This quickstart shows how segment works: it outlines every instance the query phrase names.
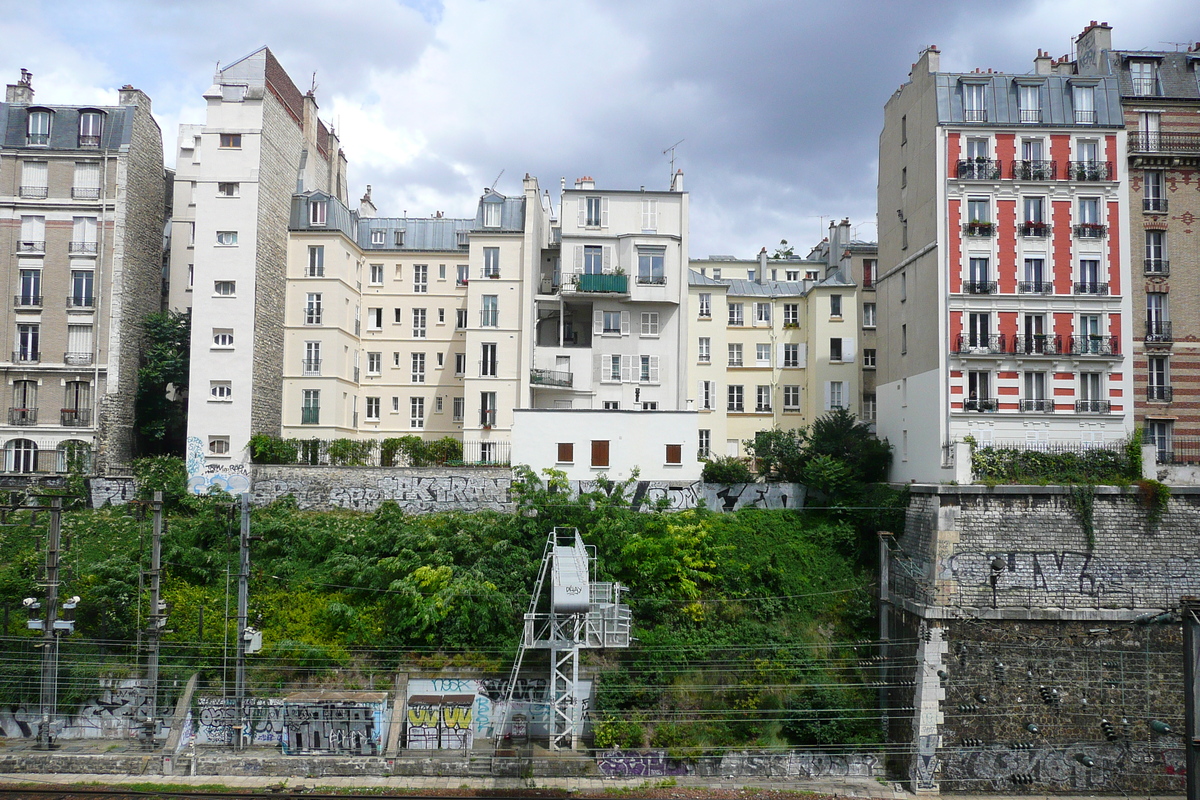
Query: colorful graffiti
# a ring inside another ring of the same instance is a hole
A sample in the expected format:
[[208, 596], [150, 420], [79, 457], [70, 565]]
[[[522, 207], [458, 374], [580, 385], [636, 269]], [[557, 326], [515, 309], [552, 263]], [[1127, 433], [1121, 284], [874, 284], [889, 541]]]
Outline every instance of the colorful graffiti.
[[285, 699], [283, 710], [283, 734], [282, 749], [285, 755], [378, 755], [381, 751], [380, 739], [385, 726], [386, 694], [362, 700], [345, 699], [333, 700], [299, 700]]
[[250, 491], [250, 476], [246, 465], [238, 463], [208, 463], [205, 458], [203, 444], [199, 437], [188, 437], [186, 463], [188, 474], [188, 491], [195, 494], [206, 494], [216, 490], [236, 495]]
[[[504, 716], [508, 699], [509, 680], [502, 678], [439, 678], [435, 679], [410, 679], [408, 687], [406, 723], [408, 747], [415, 749], [470, 749], [475, 738], [491, 738], [496, 734], [495, 728]], [[510, 722], [522, 716], [523, 736], [548, 736], [551, 716], [548, 699], [549, 680], [544, 678], [521, 678], [513, 688], [511, 708], [507, 717]], [[592, 695], [592, 681], [581, 681], [579, 687], [585, 720], [590, 706]]]

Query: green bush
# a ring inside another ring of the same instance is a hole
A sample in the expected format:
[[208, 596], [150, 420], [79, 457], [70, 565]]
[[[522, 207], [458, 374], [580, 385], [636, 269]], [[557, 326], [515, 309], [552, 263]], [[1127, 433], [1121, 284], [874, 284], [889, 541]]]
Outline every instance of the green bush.
[[972, 448], [972, 469], [976, 480], [1003, 483], [1044, 483], [1125, 484], [1140, 477], [1140, 463], [1130, 456], [1130, 448], [1123, 446], [1111, 448], [1097, 447], [1074, 452], [1056, 452], [1030, 449], [986, 446]]
[[330, 441], [328, 448], [329, 464], [337, 466], [366, 466], [370, 464], [371, 458], [376, 442], [372, 440], [355, 440], [343, 438]]
[[137, 479], [139, 499], [151, 501], [155, 491], [162, 491], [164, 503], [168, 507], [176, 507], [188, 496], [187, 485], [188, 477], [183, 459], [171, 456], [155, 456], [133, 460], [132, 468]]
[[260, 464], [281, 464], [286, 465], [296, 463], [298, 452], [298, 440], [286, 440], [267, 434], [260, 433], [252, 436], [249, 441], [249, 446], [252, 463]]
[[741, 460], [732, 456], [714, 458], [706, 462], [702, 471], [702, 481], [710, 483], [726, 484], [747, 483], [754, 482], [754, 475], [746, 464]]

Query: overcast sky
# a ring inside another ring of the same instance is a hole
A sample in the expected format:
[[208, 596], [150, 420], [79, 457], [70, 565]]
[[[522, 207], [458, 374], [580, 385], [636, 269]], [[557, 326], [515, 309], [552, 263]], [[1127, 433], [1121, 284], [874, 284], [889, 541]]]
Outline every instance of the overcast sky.
[[557, 198], [559, 179], [591, 175], [602, 189], [667, 188], [671, 144], [691, 195], [691, 255], [749, 255], [786, 237], [802, 254], [821, 238], [830, 218], [850, 217], [859, 238], [874, 239], [876, 149], [883, 105], [925, 46], [938, 44], [944, 69], [1028, 72], [1039, 46], [1056, 56], [1070, 52], [1072, 40], [1092, 18], [1111, 23], [1118, 49], [1171, 49], [1200, 40], [1200, 5], [1194, 0], [1079, 2], [1075, 0], [873, 2], [650, 0], [409, 0], [133, 1], [9, 0], [0, 16], [0, 79], [13, 83], [21, 67], [31, 70], [37, 100], [50, 104], [114, 103], [118, 87], [128, 82], [150, 94], [172, 165], [179, 122], [204, 122], [203, 94], [218, 62], [227, 64], [265, 44], [270, 47], [303, 92], [316, 80], [321, 116], [337, 128], [350, 163], [351, 195], [357, 200], [369, 183], [382, 216], [473, 215], [478, 194], [501, 174], [497, 190], [516, 194], [527, 171]]

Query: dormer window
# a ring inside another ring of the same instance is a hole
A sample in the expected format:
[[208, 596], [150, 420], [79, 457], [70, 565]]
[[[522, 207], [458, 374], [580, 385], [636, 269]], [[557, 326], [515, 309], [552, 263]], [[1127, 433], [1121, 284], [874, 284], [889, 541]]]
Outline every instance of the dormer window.
[[965, 122], [987, 122], [987, 117], [985, 99], [985, 93], [986, 83], [970, 83], [964, 82], [962, 86], [963, 96], [963, 113]]
[[487, 228], [499, 228], [501, 225], [501, 204], [498, 202], [484, 202], [483, 207], [483, 226]]
[[1133, 89], [1133, 95], [1138, 96], [1155, 96], [1159, 95], [1157, 62], [1152, 60], [1135, 60], [1130, 62], [1129, 66]]
[[1092, 125], [1096, 123], [1095, 98], [1095, 87], [1091, 85], [1077, 85], [1072, 86], [1072, 98], [1074, 109], [1075, 124]]
[[371, 230], [371, 245], [384, 245], [386, 240], [386, 231], [381, 229]]
[[1024, 124], [1035, 124], [1041, 122], [1040, 85], [1018, 85], [1018, 99], [1019, 121]]
[[322, 226], [326, 225], [327, 213], [327, 202], [323, 201], [312, 201], [309, 205], [309, 223], [313, 226]]
[[50, 130], [51, 112], [43, 110], [30, 110], [28, 114], [27, 145], [48, 146]]
[[79, 124], [79, 148], [96, 148], [100, 147], [103, 119], [103, 114], [95, 111], [85, 111], [80, 113]]

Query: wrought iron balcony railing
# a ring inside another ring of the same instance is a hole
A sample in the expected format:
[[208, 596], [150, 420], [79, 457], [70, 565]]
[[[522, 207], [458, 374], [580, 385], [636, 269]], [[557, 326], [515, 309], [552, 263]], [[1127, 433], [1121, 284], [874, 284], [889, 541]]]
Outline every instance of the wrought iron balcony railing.
[[44, 199], [48, 197], [48, 186], [19, 186], [19, 197], [26, 199]]
[[100, 191], [99, 187], [72, 187], [72, 199], [98, 199], [100, 195]]
[[530, 380], [532, 384], [539, 385], [565, 387], [571, 387], [573, 383], [573, 374], [567, 371], [531, 368]]
[[1012, 164], [1012, 177], [1017, 180], [1028, 181], [1043, 181], [1054, 180], [1056, 176], [1056, 162], [1052, 160], [1014, 160]]
[[1168, 200], [1165, 198], [1143, 198], [1143, 210], [1147, 213], [1166, 213], [1168, 209]]
[[1022, 399], [1020, 402], [1020, 411], [1025, 412], [1054, 413], [1055, 408], [1055, 401], [1048, 399]]
[[1090, 356], [1115, 356], [1119, 354], [1119, 342], [1118, 337], [1097, 335], [1071, 336], [1071, 355]]
[[98, 251], [98, 243], [85, 241], [70, 241], [68, 250], [70, 254], [85, 255], [95, 255]]
[[28, 426], [37, 424], [38, 408], [14, 408], [10, 407], [8, 411], [8, 424], [13, 425]]
[[68, 295], [66, 299], [66, 305], [68, 308], [87, 309], [93, 308], [95, 304], [95, 300], [94, 296], [77, 294], [78, 295]]
[[1158, 258], [1149, 258], [1144, 260], [1144, 271], [1146, 275], [1166, 276], [1170, 274], [1170, 269], [1169, 260]]
[[998, 401], [993, 398], [970, 398], [964, 400], [964, 410], [978, 412], [996, 412], [998, 409]]
[[91, 365], [94, 361], [94, 355], [90, 352], [64, 352], [64, 364], [71, 366], [86, 366]]
[[1054, 291], [1054, 283], [1047, 281], [1023, 281], [1018, 283], [1018, 292], [1024, 294], [1052, 294]]
[[91, 409], [80, 408], [78, 409], [62, 409], [60, 413], [60, 422], [63, 427], [88, 427], [91, 423]]
[[1049, 236], [1051, 232], [1051, 224], [1043, 222], [1026, 222], [1021, 224], [1020, 229], [1020, 236], [1027, 238], [1044, 238]]
[[1061, 355], [1060, 340], [1058, 336], [1050, 334], [1019, 334], [1015, 336], [1014, 353], [1020, 355]]
[[969, 294], [993, 294], [997, 292], [997, 283], [994, 281], [968, 281], [963, 283], [963, 292]]
[[306, 406], [301, 408], [302, 412], [301, 424], [315, 425], [319, 424], [320, 412], [320, 407]]
[[1104, 238], [1107, 233], [1107, 226], [1096, 223], [1084, 223], [1073, 226], [1073, 233], [1076, 238], [1085, 239], [1097, 239]]
[[1098, 413], [1103, 414], [1110, 413], [1110, 402], [1102, 400], [1075, 400], [1075, 409], [1076, 413]]
[[980, 222], [970, 222], [963, 225], [963, 229], [967, 236], [989, 237], [994, 235], [995, 228], [995, 224], [991, 222]]
[[23, 348], [13, 352], [13, 363], [40, 363], [40, 352], [27, 348]]
[[45, 241], [29, 240], [22, 240], [17, 242], [17, 252], [22, 253], [45, 253]]
[[1098, 161], [1069, 161], [1066, 178], [1070, 180], [1092, 182], [1112, 180], [1115, 174], [1112, 169], [1110, 162]]
[[1006, 353], [1004, 334], [959, 334], [956, 339], [955, 346], [955, 352], [962, 354], [977, 354], [981, 355], [992, 354], [1002, 354]]
[[967, 180], [999, 180], [1001, 176], [1001, 162], [997, 160], [976, 158], [957, 161], [957, 178]]
[[1172, 402], [1173, 398], [1173, 387], [1164, 385], [1149, 385], [1147, 388], [1147, 401], [1152, 402]]
[[1107, 282], [1077, 281], [1074, 284], [1074, 294], [1109, 295], [1109, 285]]
[[1146, 324], [1146, 334], [1145, 341], [1150, 343], [1155, 342], [1169, 342], [1173, 341], [1172, 324], [1171, 320], [1148, 320]]
[[14, 306], [19, 307], [41, 307], [43, 303], [43, 297], [40, 295], [23, 293], [14, 296]]

